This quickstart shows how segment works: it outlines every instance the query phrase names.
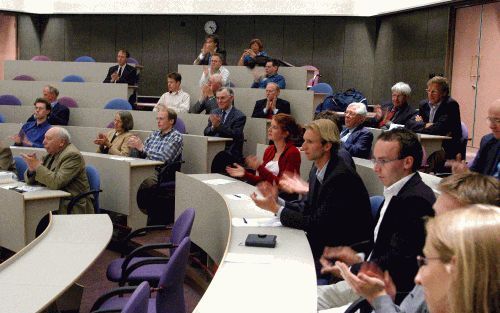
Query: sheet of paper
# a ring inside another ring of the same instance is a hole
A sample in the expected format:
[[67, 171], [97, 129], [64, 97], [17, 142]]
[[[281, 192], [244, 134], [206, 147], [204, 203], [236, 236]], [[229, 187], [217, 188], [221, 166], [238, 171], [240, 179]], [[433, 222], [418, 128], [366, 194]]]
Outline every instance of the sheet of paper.
[[281, 227], [282, 225], [278, 217], [274, 216], [273, 217], [267, 218], [232, 218], [232, 226], [239, 227]]
[[110, 159], [124, 161], [131, 161], [135, 159], [133, 158], [127, 157], [113, 156], [111, 157], [110, 158]]
[[20, 191], [28, 192], [35, 191], [46, 190], [47, 188], [48, 187], [40, 186], [32, 186], [24, 185], [22, 186], [18, 186], [16, 189]]
[[274, 259], [274, 255], [265, 255], [238, 253], [233, 253], [229, 252], [224, 259], [224, 262], [233, 263], [241, 263], [262, 264], [268, 264], [273, 263]]
[[236, 181], [224, 179], [212, 179], [203, 181], [205, 183], [211, 185], [222, 185], [235, 182]]

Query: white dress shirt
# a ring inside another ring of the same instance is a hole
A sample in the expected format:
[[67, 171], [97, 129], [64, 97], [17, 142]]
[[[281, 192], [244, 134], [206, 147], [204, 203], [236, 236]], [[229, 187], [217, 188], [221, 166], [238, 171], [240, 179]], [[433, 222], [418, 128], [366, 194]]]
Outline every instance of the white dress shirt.
[[218, 71], [217, 71], [213, 73], [212, 74], [210, 66], [208, 69], [208, 75], [205, 75], [205, 72], [203, 72], [201, 78], [199, 82], [199, 86], [202, 87], [203, 85], [208, 83], [208, 79], [211, 75], [216, 74], [220, 74], [222, 78], [222, 85], [225, 86], [229, 87], [230, 83], [230, 81], [229, 77], [230, 73], [228, 69], [223, 66], [221, 66]]
[[190, 106], [190, 95], [181, 89], [177, 90], [179, 91], [173, 92], [167, 92], [163, 94], [154, 108], [153, 111], [158, 112], [158, 104], [162, 104], [172, 109], [177, 113], [188, 113]]

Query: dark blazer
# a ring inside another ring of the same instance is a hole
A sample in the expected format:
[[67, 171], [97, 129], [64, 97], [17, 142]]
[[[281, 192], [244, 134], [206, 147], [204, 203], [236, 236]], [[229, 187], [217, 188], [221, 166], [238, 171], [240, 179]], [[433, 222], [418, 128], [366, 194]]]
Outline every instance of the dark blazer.
[[[208, 122], [208, 126], [205, 128], [204, 133], [205, 136], [211, 136], [229, 138], [233, 138], [232, 142], [227, 142], [224, 150], [240, 161], [243, 157], [242, 153], [244, 138], [243, 130], [246, 122], [246, 116], [241, 111], [237, 109], [233, 106], [231, 110], [227, 116], [223, 125], [222, 123], [216, 128], [212, 129], [212, 124], [209, 118]], [[222, 110], [218, 108], [213, 110], [211, 114], [222, 115]]]
[[422, 118], [424, 122], [417, 122], [413, 121], [408, 123], [407, 127], [417, 132], [427, 134], [447, 136], [451, 136], [452, 140], [443, 140], [442, 146], [446, 154], [446, 159], [455, 159], [456, 154], [462, 152], [462, 145], [461, 140], [462, 134], [460, 112], [458, 103], [452, 98], [446, 95], [443, 99], [435, 114], [433, 125], [425, 129], [425, 124], [429, 122], [430, 109], [430, 105], [427, 100], [421, 100], [418, 113]]
[[286, 202], [280, 216], [281, 223], [285, 226], [304, 230], [307, 234], [313, 255], [316, 261], [320, 258], [325, 246], [346, 246], [369, 240], [373, 237], [373, 220], [371, 215], [369, 198], [368, 193], [361, 179], [352, 168], [339, 158], [336, 151], [332, 151], [332, 155], [327, 166], [323, 184], [320, 184], [316, 177], [317, 168], [313, 165], [309, 178], [309, 193], [301, 201], [293, 202]]
[[[399, 108], [389, 122], [397, 124], [406, 125], [408, 121], [413, 120], [417, 112], [417, 111], [411, 107], [407, 102]], [[394, 106], [390, 100], [389, 102], [383, 103], [381, 106], [383, 112], [390, 112]], [[378, 122], [375, 118], [371, 118], [367, 124], [371, 127], [378, 128], [379, 120]], [[389, 129], [387, 124], [382, 127], [382, 129]]]
[[[267, 102], [267, 99], [262, 99], [257, 101], [256, 101], [252, 115], [253, 118], [267, 118], [267, 114], [264, 113], [263, 110], [266, 106]], [[281, 113], [290, 114], [290, 104], [288, 101], [278, 98], [277, 97], [276, 106], [276, 107], [278, 111], [277, 113]]]
[[[126, 83], [129, 85], [136, 85], [138, 80], [138, 78], [136, 68], [128, 64], [126, 64], [123, 71], [122, 75], [116, 83]], [[103, 83], [111, 83], [111, 76], [113, 73], [118, 71], [118, 65], [116, 65], [109, 68], [108, 73]]]
[[[57, 102], [52, 108], [47, 120], [50, 125], [68, 125], [69, 118], [70, 114], [70, 110], [65, 106]], [[27, 122], [34, 121], [34, 115], [31, 115]]]
[[[211, 55], [212, 54], [208, 53], [206, 54], [205, 54], [203, 59], [201, 59], [199, 65], [210, 65], [209, 63]], [[226, 65], [226, 58], [227, 52], [224, 50], [219, 50], [219, 48], [217, 48], [216, 51], [216, 53], [222, 56], [222, 61], [223, 65]]]
[[366, 159], [370, 158], [371, 146], [372, 148], [373, 134], [362, 125], [358, 125], [353, 131], [348, 138], [345, 143], [342, 143], [343, 147], [350, 153], [352, 157], [364, 158]]
[[[422, 255], [422, 251], [425, 241], [425, 222], [424, 218], [428, 216], [433, 216], [434, 212], [432, 206], [435, 201], [435, 196], [431, 188], [424, 183], [417, 172], [403, 187], [400, 191], [397, 196], [392, 197], [379, 228], [377, 239], [373, 247], [371, 260], [380, 265], [383, 270], [388, 270], [396, 285], [398, 291], [409, 292], [414, 287], [414, 278], [418, 270], [417, 264], [415, 260], [417, 255]], [[381, 216], [377, 215], [377, 220]]]
[[492, 133], [489, 134], [482, 137], [480, 144], [480, 147], [472, 164], [470, 168], [473, 171], [486, 175], [492, 176], [497, 173], [500, 160], [500, 140], [496, 139]]

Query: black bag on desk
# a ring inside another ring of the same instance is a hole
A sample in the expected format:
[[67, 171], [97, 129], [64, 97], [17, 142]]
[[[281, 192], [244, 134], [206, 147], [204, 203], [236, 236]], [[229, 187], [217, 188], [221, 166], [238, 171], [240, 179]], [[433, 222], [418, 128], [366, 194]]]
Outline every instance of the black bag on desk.
[[245, 246], [261, 247], [274, 248], [276, 245], [276, 240], [277, 236], [273, 235], [259, 234], [249, 234], [247, 237], [245, 242]]

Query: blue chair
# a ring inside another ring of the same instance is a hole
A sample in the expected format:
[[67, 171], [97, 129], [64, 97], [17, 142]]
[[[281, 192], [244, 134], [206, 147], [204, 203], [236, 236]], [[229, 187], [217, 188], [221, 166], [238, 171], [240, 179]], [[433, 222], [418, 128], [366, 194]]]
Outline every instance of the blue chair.
[[384, 197], [382, 196], [378, 196], [372, 196], [370, 197], [370, 201], [372, 217], [375, 219], [377, 216], [382, 203], [384, 201]]
[[5, 121], [5, 119], [3, 115], [1, 113], [0, 116], [0, 123], [4, 123]]
[[48, 57], [43, 55], [38, 55], [33, 57], [32, 56], [31, 61], [50, 61], [52, 60]]
[[20, 156], [14, 156], [13, 158], [15, 162], [15, 164], [18, 180], [24, 182], [24, 174], [27, 168], [27, 165], [23, 158]]
[[82, 76], [76, 75], [66, 75], [62, 80], [62, 82], [85, 82], [85, 81]]
[[21, 105], [21, 102], [16, 96], [7, 94], [5, 95], [0, 95], [0, 105]]
[[90, 165], [85, 166], [88, 182], [89, 180], [90, 191], [80, 194], [72, 198], [69, 202], [67, 210], [67, 214], [71, 214], [73, 208], [77, 201], [81, 199], [90, 195], [94, 195], [93, 203], [94, 209], [94, 213], [100, 213], [99, 198], [99, 193], [103, 191], [100, 188], [100, 177], [98, 172], [96, 168]]
[[32, 76], [26, 75], [19, 75], [13, 78], [15, 79], [12, 80], [28, 81], [35, 81], [35, 80]]
[[126, 100], [120, 98], [116, 98], [111, 100], [105, 105], [104, 109], [127, 110], [132, 110], [132, 107], [130, 103]]
[[316, 93], [320, 93], [327, 94], [327, 96], [329, 96], [333, 94], [333, 89], [329, 84], [325, 83], [318, 83], [310, 88], [309, 90], [311, 90], [315, 92]]
[[138, 65], [139, 64], [138, 60], [134, 59], [136, 58], [130, 57], [128, 58], [127, 59], [127, 63], [130, 64]]
[[184, 122], [178, 117], [174, 126], [174, 128], [182, 134], [186, 134], [186, 127]]
[[102, 309], [94, 310], [93, 306], [91, 313], [117, 312], [126, 313], [147, 313], [150, 293], [150, 287], [147, 282], [143, 282], [137, 287], [126, 287], [114, 289], [112, 292], [109, 292], [99, 298], [97, 302], [94, 304], [95, 308], [99, 307], [105, 302], [110, 299], [114, 297], [121, 297], [125, 294], [133, 292], [131, 296], [128, 298], [126, 303], [123, 307], [123, 309], [111, 310], [100, 310]]
[[95, 59], [89, 56], [81, 56], [77, 58], [73, 61], [78, 62], [95, 62]]

